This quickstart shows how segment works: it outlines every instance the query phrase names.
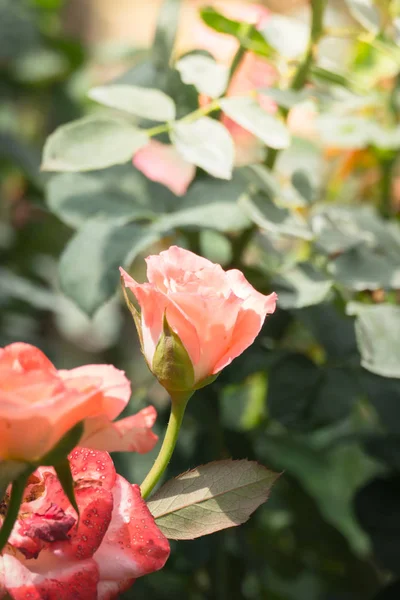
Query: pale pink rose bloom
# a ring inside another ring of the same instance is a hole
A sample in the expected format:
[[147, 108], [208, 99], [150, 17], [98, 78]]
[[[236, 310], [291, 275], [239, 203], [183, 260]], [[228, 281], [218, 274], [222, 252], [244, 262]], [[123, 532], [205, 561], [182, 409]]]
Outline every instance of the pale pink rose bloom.
[[126, 406], [131, 394], [130, 383], [122, 372], [109, 365], [89, 365], [70, 370], [58, 370], [38, 348], [24, 343], [14, 343], [0, 350], [0, 461], [8, 459], [36, 461], [54, 447], [61, 438], [65, 434], [79, 422], [84, 420], [84, 433], [79, 443], [100, 450], [121, 450], [144, 452], [151, 451], [158, 438], [151, 430], [157, 414], [153, 407], [147, 407], [135, 415], [113, 422]]
[[74, 483], [75, 496], [80, 512], [80, 520], [66, 497], [52, 467], [41, 467], [31, 476], [25, 491], [20, 511], [7, 545], [0, 555], [0, 599], [7, 593], [15, 600], [72, 600], [112, 600], [131, 587], [136, 578], [161, 569], [169, 556], [169, 543], [157, 527], [140, 493], [139, 486], [130, 484], [116, 472], [110, 456], [106, 453], [83, 448], [76, 448], [69, 457]]
[[185, 160], [177, 151], [174, 146], [162, 143], [156, 140], [150, 140], [150, 142], [136, 153], [133, 158], [133, 165], [145, 175], [150, 180], [160, 183], [170, 189], [176, 196], [183, 196], [194, 177], [196, 169], [194, 165]]
[[196, 383], [219, 372], [253, 343], [262, 326], [266, 316], [274, 312], [277, 297], [275, 293], [265, 296], [254, 289], [239, 270], [224, 271], [221, 266], [184, 249], [173, 246], [166, 251], [146, 259], [148, 283], [140, 284], [133, 279], [121, 268], [121, 273], [125, 284], [134, 294], [141, 308], [141, 320], [143, 339], [143, 350], [147, 361], [151, 369], [155, 349], [160, 338], [162, 330], [164, 312], [171, 327], [178, 335], [190, 356], [194, 369]]

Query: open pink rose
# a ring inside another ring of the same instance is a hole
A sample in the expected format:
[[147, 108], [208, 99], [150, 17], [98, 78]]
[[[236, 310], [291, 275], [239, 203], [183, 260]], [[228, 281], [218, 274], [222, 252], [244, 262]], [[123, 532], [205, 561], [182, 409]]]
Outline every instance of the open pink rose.
[[[111, 600], [130, 587], [136, 578], [161, 569], [169, 556], [169, 543], [157, 527], [140, 493], [139, 487], [128, 482], [116, 472], [112, 461], [108, 453], [77, 447], [69, 456], [75, 487], [75, 494], [80, 513], [80, 521], [64, 493], [52, 467], [41, 467], [31, 476], [25, 491], [20, 511], [7, 545], [0, 555], [0, 599], [8, 593], [13, 600]], [[0, 524], [4, 508], [0, 507]]]
[[239, 270], [224, 271], [221, 266], [184, 249], [173, 246], [166, 251], [146, 259], [148, 283], [140, 284], [134, 280], [121, 268], [121, 273], [126, 287], [132, 290], [141, 308], [141, 322], [144, 354], [151, 369], [156, 347], [162, 333], [164, 313], [170, 326], [179, 337], [188, 353], [193, 365], [195, 374], [195, 384], [219, 372], [252, 343], [259, 332], [267, 314], [274, 313], [277, 297], [275, 293], [265, 296], [255, 290]]
[[153, 407], [147, 407], [135, 415], [113, 422], [126, 406], [131, 394], [130, 383], [122, 372], [109, 365], [89, 365], [70, 370], [58, 370], [38, 348], [24, 343], [14, 343], [0, 350], [0, 461], [8, 459], [33, 461], [37, 460], [54, 447], [64, 434], [79, 422], [84, 420], [84, 432], [80, 444], [95, 449], [111, 451], [126, 451], [149, 452], [154, 446], [158, 438], [151, 430], [157, 414]]

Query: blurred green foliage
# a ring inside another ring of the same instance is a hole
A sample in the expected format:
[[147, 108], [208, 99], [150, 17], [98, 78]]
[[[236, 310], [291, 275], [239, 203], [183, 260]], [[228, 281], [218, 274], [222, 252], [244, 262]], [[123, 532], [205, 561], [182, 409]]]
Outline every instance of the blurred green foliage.
[[[306, 139], [297, 131], [288, 148], [267, 154], [267, 163], [236, 167], [229, 182], [210, 176], [204, 160], [186, 194], [179, 198], [162, 185], [151, 181], [129, 163], [86, 172], [39, 173], [40, 153], [47, 136], [60, 125], [97, 111], [84, 95], [91, 85], [89, 51], [62, 33], [62, 0], [0, 0], [0, 344], [23, 340], [37, 345], [62, 369], [86, 363], [110, 362], [125, 370], [133, 382], [132, 413], [149, 401], [159, 409], [158, 433], [163, 433], [169, 402], [144, 365], [131, 317], [117, 296], [119, 264], [126, 264], [139, 279], [145, 279], [143, 256], [176, 242], [228, 267], [240, 268], [260, 292], [278, 291], [279, 307], [251, 348], [226, 369], [211, 386], [195, 393], [168, 475], [226, 456], [254, 459], [282, 473], [269, 501], [245, 526], [190, 542], [172, 543], [171, 557], [163, 571], [135, 582], [132, 598], [162, 600], [176, 596], [193, 600], [217, 599], [280, 600], [393, 600], [399, 598], [400, 556], [400, 307], [399, 151], [400, 145], [399, 2], [347, 2], [355, 19], [351, 29], [329, 34], [351, 39], [341, 70], [322, 61], [310, 63], [303, 91], [290, 90], [285, 72], [294, 73], [303, 55], [280, 62], [285, 29], [278, 35], [280, 48], [274, 48], [274, 36], [225, 17], [208, 8], [202, 19], [215, 30], [238, 38], [242, 53], [252, 51], [281, 68], [275, 88], [269, 92], [285, 117], [292, 107], [311, 102], [316, 116], [308, 117], [314, 133]], [[179, 119], [199, 108], [195, 86], [183, 83], [171, 59], [180, 2], [170, 0], [164, 3], [152, 51], [135, 54], [132, 67], [116, 83], [159, 89], [173, 99]], [[140, 482], [154, 459], [155, 454], [143, 456], [116, 455], [117, 468], [132, 482]], [[152, 127], [155, 123], [132, 118], [128, 127]], [[219, 119], [220, 110], [208, 117]], [[165, 131], [158, 139], [167, 142]]]

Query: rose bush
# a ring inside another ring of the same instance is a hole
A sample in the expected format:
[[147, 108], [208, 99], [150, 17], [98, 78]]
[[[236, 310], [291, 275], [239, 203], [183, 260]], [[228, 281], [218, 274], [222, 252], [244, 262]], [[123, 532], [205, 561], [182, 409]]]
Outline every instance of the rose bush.
[[18, 460], [35, 461], [51, 450], [64, 435], [79, 422], [84, 421], [84, 432], [79, 444], [98, 450], [147, 452], [153, 448], [158, 437], [150, 430], [156, 418], [156, 410], [152, 407], [147, 407], [135, 415], [113, 422], [126, 406], [131, 394], [131, 386], [124, 373], [109, 365], [89, 365], [70, 370], [58, 370], [38, 348], [24, 343], [14, 343], [0, 350], [0, 460]]
[[[41, 467], [30, 477], [18, 517], [6, 547], [0, 556], [0, 599], [7, 595], [15, 600], [111, 600], [130, 587], [136, 578], [162, 568], [169, 555], [169, 543], [157, 527], [140, 493], [139, 487], [128, 483], [125, 479], [116, 473], [112, 460], [107, 453], [85, 448], [77, 448], [68, 456], [74, 481], [75, 495], [80, 512], [79, 519], [64, 493], [52, 467]], [[0, 523], [7, 507], [7, 494], [0, 506]]]
[[148, 365], [152, 368], [155, 351], [163, 330], [163, 319], [165, 314], [170, 327], [178, 335], [190, 358], [194, 369], [194, 386], [210, 376], [218, 373], [251, 344], [259, 332], [267, 314], [274, 313], [277, 297], [275, 293], [265, 296], [254, 289], [241, 272], [235, 269], [224, 271], [221, 266], [182, 248], [173, 246], [158, 255], [149, 256], [146, 260], [148, 283], [140, 284], [133, 279], [121, 268], [121, 272], [125, 286], [133, 292], [141, 308], [141, 333], [143, 349]]

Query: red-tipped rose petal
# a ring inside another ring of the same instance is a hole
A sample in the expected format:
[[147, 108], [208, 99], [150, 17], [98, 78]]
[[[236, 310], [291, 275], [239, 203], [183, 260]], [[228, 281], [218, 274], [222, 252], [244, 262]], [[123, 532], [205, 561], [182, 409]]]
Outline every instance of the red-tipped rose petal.
[[62, 559], [58, 559], [50, 552], [42, 551], [37, 560], [24, 561], [6, 553], [3, 557], [5, 580], [5, 586], [8, 592], [14, 600], [93, 600], [97, 597], [98, 569], [96, 563], [92, 560], [70, 563]]
[[[95, 553], [94, 557], [99, 567], [101, 581], [122, 581], [126, 579], [136, 578], [155, 571], [163, 567], [169, 555], [170, 550], [168, 541], [157, 527], [153, 518], [140, 494], [140, 486], [130, 484], [118, 474], [113, 490], [114, 502], [114, 508], [110, 525], [99, 550]], [[113, 561], [110, 561], [109, 556], [113, 556]]]
[[112, 460], [110, 456], [107, 452], [79, 447], [71, 452], [68, 457], [70, 464], [72, 475], [75, 482], [80, 485], [84, 484], [86, 480], [92, 485], [100, 485], [103, 489], [111, 490], [114, 484], [116, 476], [115, 468]]
[[61, 551], [64, 556], [80, 560], [84, 560], [92, 557], [102, 542], [110, 523], [113, 507], [113, 497], [110, 491], [97, 486], [91, 486], [76, 489], [75, 492], [76, 501], [80, 510], [80, 519], [77, 527], [71, 530], [69, 540], [65, 542], [60, 542], [52, 545], [52, 549]]

